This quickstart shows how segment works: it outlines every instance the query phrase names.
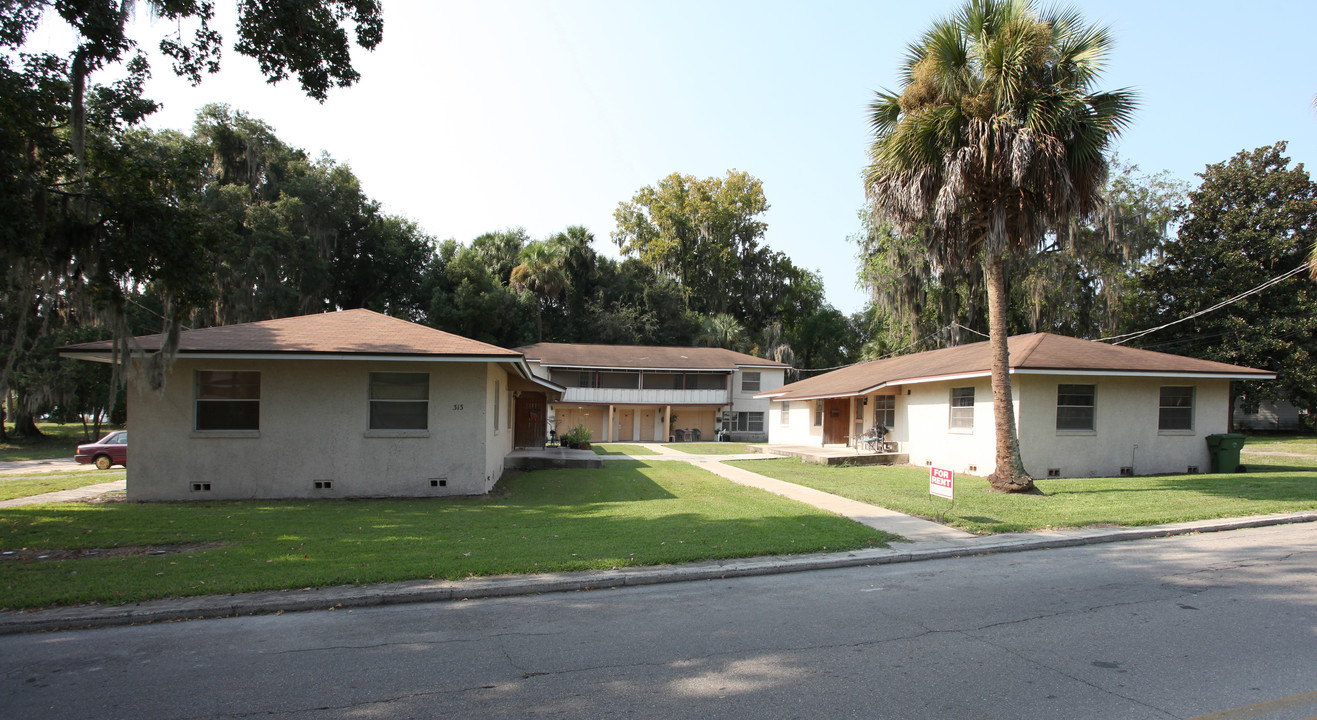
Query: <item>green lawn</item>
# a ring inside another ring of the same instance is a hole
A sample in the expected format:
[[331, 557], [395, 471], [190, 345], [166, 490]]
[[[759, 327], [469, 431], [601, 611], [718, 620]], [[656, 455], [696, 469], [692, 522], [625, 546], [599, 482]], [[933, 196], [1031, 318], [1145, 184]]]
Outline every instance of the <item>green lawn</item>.
[[46, 436], [33, 441], [19, 441], [11, 438], [8, 442], [0, 443], [0, 462], [9, 461], [61, 458], [72, 458], [75, 453], [77, 445], [96, 441], [113, 430], [120, 430], [121, 426], [109, 426], [103, 425], [99, 434], [89, 439], [84, 436], [82, 424], [38, 423], [38, 429]]
[[1247, 438], [1243, 453], [1258, 452], [1278, 452], [1317, 456], [1317, 436], [1309, 435], [1294, 435], [1290, 436], [1274, 435], [1255, 435]]
[[117, 468], [107, 471], [90, 471], [73, 473], [59, 472], [54, 473], [46, 472], [18, 475], [0, 475], [0, 500], [5, 500], [82, 487], [89, 485], [111, 482], [124, 479], [125, 473], [122, 469]]
[[[894, 538], [832, 514], [753, 489], [740, 487], [687, 463], [616, 461], [599, 470], [546, 470], [512, 476], [486, 497], [401, 500], [170, 503], [54, 504], [0, 510], [0, 550], [19, 551], [21, 559], [0, 559], [0, 607], [13, 608], [81, 603], [124, 603], [150, 598], [432, 578], [454, 579], [495, 574], [551, 572], [679, 563], [710, 559], [857, 549], [882, 545]], [[115, 548], [119, 556], [70, 558], [68, 551]], [[147, 550], [189, 547], [193, 549], [152, 556]], [[45, 553], [47, 560], [25, 559]]]
[[956, 475], [955, 504], [948, 510], [949, 501], [929, 498], [927, 469], [906, 466], [825, 466], [788, 459], [735, 461], [730, 464], [772, 477], [913, 515], [934, 517], [934, 499], [947, 524], [981, 534], [1100, 525], [1136, 526], [1205, 519], [1317, 509], [1317, 459], [1252, 455], [1247, 457], [1248, 473], [1147, 476], [1125, 478], [1037, 479], [1042, 495], [1009, 495], [991, 492], [984, 478]]
[[616, 443], [597, 443], [591, 445], [591, 449], [598, 455], [624, 455], [637, 456], [658, 455], [655, 451], [640, 445]]
[[668, 444], [663, 446], [689, 454], [707, 455], [746, 454], [751, 452], [747, 443], [720, 442], [688, 442]]

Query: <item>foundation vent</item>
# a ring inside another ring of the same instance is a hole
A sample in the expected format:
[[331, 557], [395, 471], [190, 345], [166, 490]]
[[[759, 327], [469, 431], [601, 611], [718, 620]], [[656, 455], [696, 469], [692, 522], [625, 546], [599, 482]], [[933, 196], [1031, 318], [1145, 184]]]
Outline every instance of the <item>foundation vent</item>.
[[1188, 466], [1186, 472], [1189, 474], [1199, 474], [1199, 466]]
[[967, 466], [967, 471], [971, 473], [977, 472], [977, 465], [973, 464]]
[[430, 487], [446, 487], [448, 481], [444, 478], [433, 478], [429, 480]]
[[1052, 478], [1060, 478], [1060, 468], [1049, 468], [1047, 471], [1047, 477]]
[[928, 466], [932, 466], [933, 462], [931, 459], [925, 461], [925, 465]]
[[1119, 475], [1123, 477], [1129, 477], [1134, 475], [1133, 467], [1129, 466], [1122, 466], [1119, 470]]
[[191, 492], [207, 492], [211, 491], [211, 483], [205, 482], [195, 482], [191, 484]]
[[313, 482], [314, 489], [320, 490], [324, 490], [331, 489], [332, 485], [332, 480], [317, 480]]

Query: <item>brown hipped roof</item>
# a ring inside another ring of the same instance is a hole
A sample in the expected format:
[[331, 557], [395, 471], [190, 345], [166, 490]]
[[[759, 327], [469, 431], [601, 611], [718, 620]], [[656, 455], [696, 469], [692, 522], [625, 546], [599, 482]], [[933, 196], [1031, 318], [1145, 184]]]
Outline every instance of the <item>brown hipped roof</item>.
[[[1009, 365], [1013, 373], [1036, 373], [1189, 377], [1196, 376], [1241, 379], [1274, 379], [1275, 373], [1235, 365], [1107, 344], [1045, 333], [1035, 333], [1009, 337]], [[881, 387], [961, 377], [984, 376], [990, 374], [990, 355], [989, 342], [978, 343], [861, 363], [793, 383], [756, 396], [782, 400], [842, 397], [863, 394]]]
[[663, 370], [732, 370], [741, 366], [776, 368], [788, 368], [788, 365], [722, 348], [551, 343], [545, 342], [517, 348], [530, 361], [536, 361], [546, 367], [640, 369]]
[[[343, 311], [183, 331], [180, 335], [178, 354], [263, 354], [432, 356], [460, 356], [515, 361], [522, 355], [514, 351], [363, 309]], [[65, 346], [60, 353], [70, 355], [105, 355], [113, 349], [110, 340]], [[159, 350], [163, 335], [138, 336], [135, 341], [142, 350], [149, 352]]]

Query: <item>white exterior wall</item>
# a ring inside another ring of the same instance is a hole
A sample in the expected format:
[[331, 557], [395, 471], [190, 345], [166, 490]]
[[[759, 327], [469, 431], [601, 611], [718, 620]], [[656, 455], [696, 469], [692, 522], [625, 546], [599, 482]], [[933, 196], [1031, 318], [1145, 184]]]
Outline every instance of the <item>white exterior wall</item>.
[[[990, 474], [995, 469], [995, 437], [990, 379], [984, 377], [903, 386], [909, 394], [897, 397], [897, 428], [890, 438], [902, 443], [901, 447], [909, 454], [909, 462], [914, 465], [925, 465], [931, 462], [936, 467], [983, 476]], [[952, 388], [974, 387], [973, 429], [950, 429], [950, 400]], [[1019, 415], [1020, 398], [1014, 395], [1017, 419]]]
[[[485, 363], [304, 360], [202, 360], [181, 358], [176, 361], [163, 394], [134, 387], [129, 388], [129, 425], [133, 435], [132, 462], [127, 474], [129, 500], [191, 500], [265, 498], [462, 495], [486, 493], [501, 472], [502, 456], [510, 446], [510, 433], [504, 430], [495, 443], [490, 424], [488, 390], [500, 370]], [[254, 433], [194, 433], [194, 371], [199, 370], [256, 370], [261, 372], [260, 429]], [[430, 372], [429, 418], [427, 431], [368, 431], [368, 375], [371, 371]], [[210, 482], [210, 492], [192, 492], [193, 482]], [[329, 490], [313, 489], [316, 480], [331, 480]], [[430, 480], [445, 480], [445, 487], [431, 487]], [[504, 373], [499, 386], [507, 387]]]
[[822, 427], [812, 425], [815, 400], [795, 400], [788, 403], [788, 424], [781, 423], [782, 401], [773, 401], [767, 424], [770, 444], [791, 445], [822, 446]]
[[[1227, 416], [1229, 381], [1218, 379], [1019, 375], [1013, 377], [1014, 392], [1026, 410], [1020, 418], [1021, 450], [1026, 469], [1036, 479], [1048, 477], [1048, 469], [1059, 469], [1061, 477], [1095, 477], [1118, 476], [1122, 467], [1132, 467], [1134, 474], [1184, 473], [1190, 465], [1205, 473], [1211, 470], [1205, 436], [1228, 431]], [[1056, 430], [1057, 385], [1063, 383], [1094, 385], [1094, 432]], [[1193, 429], [1189, 431], [1158, 431], [1160, 388], [1164, 386], [1194, 386]]]
[[[1119, 476], [1121, 467], [1132, 467], [1135, 474], [1184, 473], [1192, 465], [1207, 473], [1210, 465], [1205, 436], [1227, 432], [1228, 380], [1214, 379], [1079, 376], [1011, 375], [1016, 419], [1025, 469], [1036, 479], [1046, 479], [1049, 469], [1059, 469], [1061, 477], [1090, 477]], [[995, 430], [989, 377], [904, 385], [896, 397], [895, 424], [887, 439], [897, 441], [913, 466], [931, 465], [984, 477], [995, 470]], [[771, 444], [821, 446], [823, 428], [813, 425], [814, 400], [790, 400], [789, 425], [780, 424], [781, 401], [773, 401], [769, 425]], [[1056, 426], [1057, 386], [1062, 383], [1095, 385], [1095, 431], [1057, 431]], [[1158, 431], [1160, 387], [1164, 386], [1191, 386], [1195, 388], [1193, 429], [1189, 431]], [[974, 426], [971, 430], [950, 430], [951, 388], [975, 387]], [[872, 400], [865, 416], [865, 428], [872, 426]]]
[[[508, 372], [502, 367], [493, 363], [486, 363], [486, 408], [484, 421], [486, 437], [485, 449], [485, 493], [502, 477], [506, 455], [514, 449], [512, 415], [514, 407], [508, 386]], [[498, 409], [494, 411], [495, 403], [499, 404]]]
[[[732, 440], [756, 442], [768, 441], [772, 435], [772, 425], [777, 421], [772, 415], [772, 402], [768, 399], [757, 399], [753, 397], [756, 393], [767, 392], [784, 386], [785, 368], [740, 368], [732, 374], [730, 393], [731, 400], [729, 409], [731, 413], [742, 412], [764, 412], [764, 433], [731, 432]], [[760, 385], [758, 390], [742, 390], [743, 376], [744, 372], [758, 372], [760, 376]]]

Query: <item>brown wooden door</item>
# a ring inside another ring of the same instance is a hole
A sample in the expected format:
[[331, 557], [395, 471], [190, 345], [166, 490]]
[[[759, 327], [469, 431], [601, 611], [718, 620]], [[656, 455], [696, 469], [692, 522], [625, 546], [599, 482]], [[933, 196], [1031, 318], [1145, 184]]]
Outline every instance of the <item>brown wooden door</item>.
[[845, 444], [849, 419], [849, 399], [842, 399], [825, 399], [824, 404], [823, 435], [823, 444]]
[[618, 442], [632, 442], [634, 439], [633, 435], [634, 425], [634, 410], [616, 410], [616, 432], [615, 437]]
[[543, 447], [545, 443], [547, 405], [545, 393], [522, 392], [516, 399], [515, 411], [514, 446], [519, 447]]

